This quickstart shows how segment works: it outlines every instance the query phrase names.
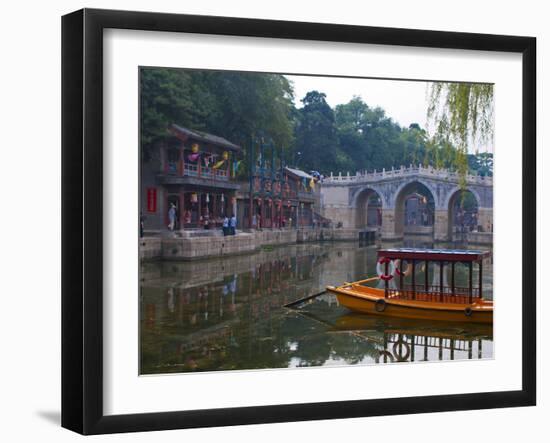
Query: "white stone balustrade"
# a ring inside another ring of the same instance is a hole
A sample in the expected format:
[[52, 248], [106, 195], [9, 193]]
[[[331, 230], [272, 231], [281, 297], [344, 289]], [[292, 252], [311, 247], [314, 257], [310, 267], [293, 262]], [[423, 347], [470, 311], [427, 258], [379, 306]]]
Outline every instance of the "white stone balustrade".
[[[340, 172], [336, 176], [331, 172], [330, 176], [324, 178], [323, 184], [338, 184], [351, 183], [358, 184], [375, 182], [386, 179], [403, 178], [413, 176], [436, 178], [457, 182], [460, 177], [458, 172], [447, 169], [437, 169], [433, 167], [424, 167], [421, 165], [415, 166], [411, 165], [408, 167], [401, 166], [398, 170], [393, 168], [387, 171], [384, 169], [380, 172], [375, 170], [372, 172], [362, 171], [357, 171], [355, 175], [350, 175], [348, 171], [345, 176]], [[470, 184], [479, 184], [492, 185], [492, 177], [466, 174], [466, 182]]]

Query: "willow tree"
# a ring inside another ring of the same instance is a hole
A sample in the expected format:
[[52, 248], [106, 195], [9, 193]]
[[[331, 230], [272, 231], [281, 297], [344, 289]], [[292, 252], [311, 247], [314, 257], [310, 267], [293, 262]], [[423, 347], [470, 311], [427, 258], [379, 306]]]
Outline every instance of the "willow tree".
[[428, 120], [433, 129], [433, 143], [439, 146], [447, 146], [451, 145], [455, 147], [455, 157], [452, 163], [456, 168], [461, 178], [461, 185], [465, 185], [465, 181], [468, 168], [468, 151], [477, 152], [480, 147], [486, 148], [493, 145], [494, 128], [493, 123], [493, 84], [469, 83], [433, 82], [428, 85], [428, 108], [427, 112]]

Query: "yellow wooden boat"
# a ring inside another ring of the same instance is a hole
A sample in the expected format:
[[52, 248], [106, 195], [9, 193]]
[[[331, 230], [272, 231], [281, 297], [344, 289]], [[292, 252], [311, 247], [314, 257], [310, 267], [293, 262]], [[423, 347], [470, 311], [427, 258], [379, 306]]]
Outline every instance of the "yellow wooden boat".
[[[482, 290], [483, 260], [490, 255], [489, 251], [431, 249], [403, 248], [392, 248], [378, 250], [377, 276], [350, 283], [345, 283], [339, 286], [328, 286], [326, 290], [335, 294], [340, 304], [354, 311], [367, 314], [416, 319], [452, 321], [492, 324], [494, 307], [493, 301], [484, 299]], [[456, 263], [464, 263], [469, 270], [468, 287], [459, 287], [455, 285], [455, 267]], [[439, 266], [439, 285], [429, 285], [428, 280], [428, 270], [431, 263]], [[420, 283], [416, 281], [416, 267], [420, 264], [425, 265], [424, 282]], [[451, 266], [451, 286], [444, 286], [444, 266]], [[473, 263], [478, 264], [478, 287], [473, 286]], [[372, 285], [377, 283], [383, 283], [383, 289]], [[405, 269], [404, 262], [408, 263]]]

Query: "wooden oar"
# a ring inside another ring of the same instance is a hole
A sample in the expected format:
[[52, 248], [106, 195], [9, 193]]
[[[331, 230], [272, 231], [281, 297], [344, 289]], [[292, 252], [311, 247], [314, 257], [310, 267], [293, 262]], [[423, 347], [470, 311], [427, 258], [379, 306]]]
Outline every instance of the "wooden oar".
[[323, 291], [318, 293], [302, 298], [290, 303], [284, 305], [284, 307], [288, 308], [292, 308], [295, 306], [324, 294], [324, 293], [328, 292], [325, 290]]

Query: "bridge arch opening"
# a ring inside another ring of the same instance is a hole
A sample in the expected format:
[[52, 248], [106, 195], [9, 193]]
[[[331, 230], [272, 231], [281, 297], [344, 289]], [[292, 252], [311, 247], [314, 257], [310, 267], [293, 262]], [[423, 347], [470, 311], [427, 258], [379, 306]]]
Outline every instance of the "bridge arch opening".
[[475, 194], [469, 190], [461, 190], [459, 189], [452, 194], [449, 200], [448, 211], [448, 216], [449, 238], [452, 239], [460, 235], [465, 236], [469, 232], [477, 231], [479, 223], [479, 202]]
[[382, 223], [382, 199], [379, 193], [369, 187], [360, 192], [357, 198], [356, 213], [355, 222], [356, 228], [376, 227], [380, 227]]
[[417, 181], [414, 181], [404, 186], [398, 193], [395, 199], [395, 233], [397, 237], [401, 237], [405, 235], [433, 235], [434, 218], [435, 210], [435, 201], [434, 196], [430, 189], [425, 185]]

